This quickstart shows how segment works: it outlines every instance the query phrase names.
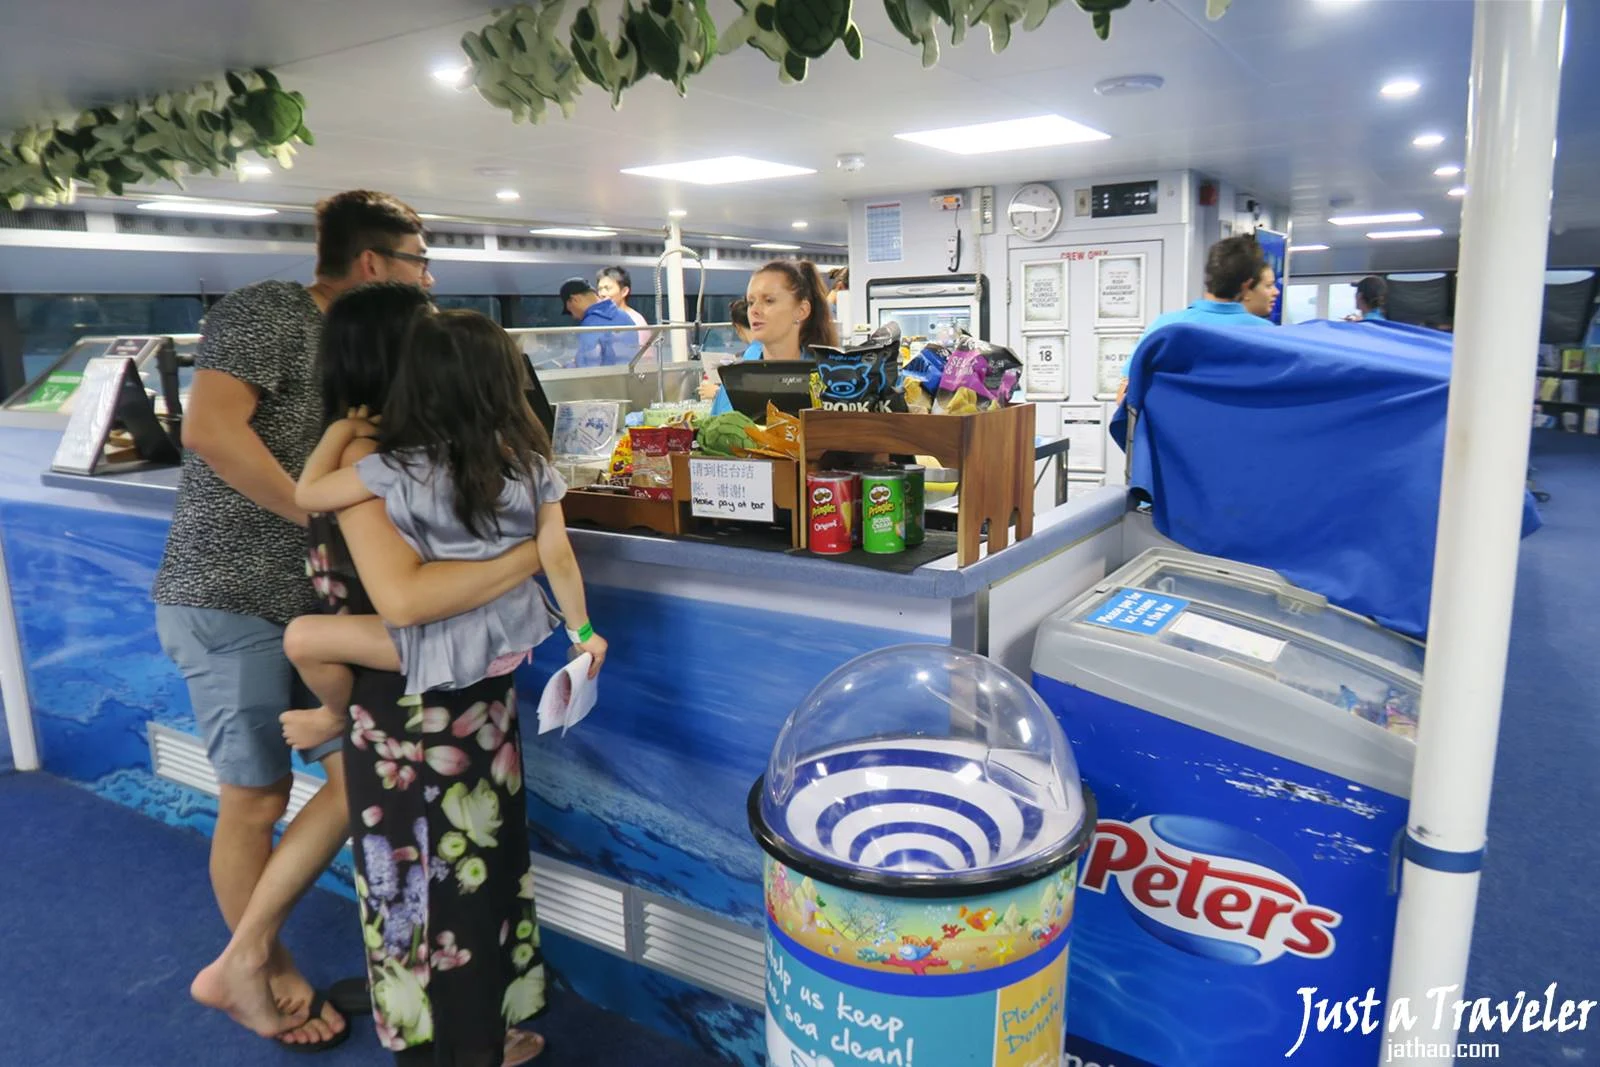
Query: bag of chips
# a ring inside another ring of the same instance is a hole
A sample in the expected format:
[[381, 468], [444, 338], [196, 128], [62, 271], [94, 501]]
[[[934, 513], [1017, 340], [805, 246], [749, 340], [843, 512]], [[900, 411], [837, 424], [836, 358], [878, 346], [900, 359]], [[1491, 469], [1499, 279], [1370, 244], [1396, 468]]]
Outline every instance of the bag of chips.
[[1020, 378], [1021, 364], [1010, 350], [963, 334], [946, 362], [933, 408], [934, 413], [960, 414], [988, 410], [1008, 404]]
[[872, 412], [906, 410], [899, 387], [900, 327], [892, 321], [873, 331], [864, 344], [843, 349], [818, 347], [811, 351], [817, 362], [818, 390], [814, 405], [823, 409]]
[[672, 454], [692, 452], [694, 441], [694, 429], [684, 426], [631, 428], [629, 435], [632, 440], [633, 458], [631, 485], [631, 496], [660, 500], [671, 500], [673, 492]]
[[800, 456], [800, 423], [798, 419], [780, 410], [769, 399], [767, 410], [766, 426], [746, 425], [743, 431], [751, 446], [743, 450], [750, 455], [798, 460]]

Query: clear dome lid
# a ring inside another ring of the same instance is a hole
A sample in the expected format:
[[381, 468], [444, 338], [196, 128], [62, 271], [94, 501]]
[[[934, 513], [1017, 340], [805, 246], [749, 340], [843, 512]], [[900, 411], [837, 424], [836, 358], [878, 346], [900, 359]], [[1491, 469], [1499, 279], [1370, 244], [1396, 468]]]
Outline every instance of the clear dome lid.
[[836, 882], [907, 890], [923, 884], [938, 893], [995, 888], [1055, 870], [1079, 854], [1095, 822], [1067, 741], [1051, 711], [1027, 683], [986, 657], [945, 646], [906, 645], [873, 652], [849, 662], [824, 680], [788, 718], [774, 747], [765, 776], [752, 792], [749, 817], [762, 846], [781, 860]]

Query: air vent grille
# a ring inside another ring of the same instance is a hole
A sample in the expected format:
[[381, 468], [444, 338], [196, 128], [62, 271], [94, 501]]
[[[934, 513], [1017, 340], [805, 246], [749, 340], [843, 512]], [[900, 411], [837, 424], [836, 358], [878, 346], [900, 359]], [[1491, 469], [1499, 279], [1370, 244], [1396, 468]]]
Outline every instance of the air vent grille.
[[641, 908], [641, 958], [644, 963], [747, 1004], [758, 1005], [764, 1001], [765, 951], [762, 940], [750, 929], [688, 910], [679, 904], [639, 892]]
[[[201, 740], [191, 735], [153, 722], [147, 726], [153, 772], [158, 776], [185, 785], [212, 796], [217, 796], [221, 791]], [[324, 783], [323, 779], [298, 771], [294, 775], [288, 807], [284, 821], [285, 825], [298, 813]]]
[[610, 884], [578, 868], [536, 856], [532, 862], [536, 900], [540, 921], [567, 934], [623, 956], [629, 956], [625, 886]]
[[144, 215], [118, 214], [114, 216], [118, 233], [129, 235], [264, 240], [310, 243], [314, 241], [314, 225], [307, 223], [226, 219], [220, 218], [194, 218], [156, 214]]
[[429, 231], [427, 236], [429, 245], [435, 248], [470, 249], [481, 250], [485, 249], [485, 240], [483, 234], [475, 234]]
[[24, 210], [17, 213], [0, 206], [0, 229], [36, 230], [66, 232], [87, 232], [86, 214], [81, 211]]

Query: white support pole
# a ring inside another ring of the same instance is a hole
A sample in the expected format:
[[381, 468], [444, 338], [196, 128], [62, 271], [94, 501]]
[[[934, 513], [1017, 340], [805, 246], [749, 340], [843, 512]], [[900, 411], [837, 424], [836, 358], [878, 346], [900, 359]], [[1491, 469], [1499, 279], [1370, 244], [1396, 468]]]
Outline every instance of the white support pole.
[[[668, 313], [672, 322], [687, 322], [683, 263], [685, 258], [679, 253], [671, 255], [667, 262], [665, 271], [668, 291]], [[670, 333], [671, 361], [682, 362], [689, 360], [689, 340], [688, 331], [679, 330]], [[677, 219], [671, 219], [666, 247], [668, 251], [682, 247], [681, 225]]]
[[17, 630], [3, 548], [0, 546], [0, 700], [3, 704], [13, 763], [18, 771], [34, 771], [40, 769], [40, 763], [19, 638]]
[[[1417, 1024], [1409, 1031], [1390, 1032], [1390, 1040], [1442, 1045], [1455, 1043], [1452, 1003], [1463, 998], [1495, 757], [1519, 545], [1549, 223], [1565, 0], [1477, 0], [1474, 27], [1455, 339], [1425, 675], [1389, 997], [1392, 1006], [1404, 998]], [[1454, 1057], [1422, 1056], [1396, 1045], [1393, 1063], [1449, 1065]]]

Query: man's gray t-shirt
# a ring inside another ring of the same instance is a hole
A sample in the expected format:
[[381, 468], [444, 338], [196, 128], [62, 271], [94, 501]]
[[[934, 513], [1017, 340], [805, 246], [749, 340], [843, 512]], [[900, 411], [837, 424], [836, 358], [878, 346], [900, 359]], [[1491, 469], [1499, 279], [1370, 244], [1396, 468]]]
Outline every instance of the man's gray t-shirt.
[[[205, 608], [263, 618], [279, 624], [318, 610], [317, 600], [306, 574], [306, 535], [300, 527], [262, 508], [229, 486], [196, 453], [186, 450], [171, 529], [152, 595], [157, 604]], [[323, 317], [308, 291], [298, 283], [267, 281], [236, 290], [217, 303], [206, 316], [194, 367], [225, 373], [260, 390], [250, 426], [290, 476], [297, 478], [321, 434], [321, 398], [314, 370]]]

